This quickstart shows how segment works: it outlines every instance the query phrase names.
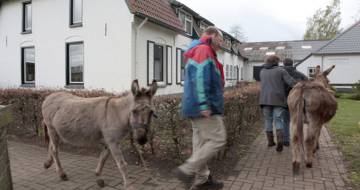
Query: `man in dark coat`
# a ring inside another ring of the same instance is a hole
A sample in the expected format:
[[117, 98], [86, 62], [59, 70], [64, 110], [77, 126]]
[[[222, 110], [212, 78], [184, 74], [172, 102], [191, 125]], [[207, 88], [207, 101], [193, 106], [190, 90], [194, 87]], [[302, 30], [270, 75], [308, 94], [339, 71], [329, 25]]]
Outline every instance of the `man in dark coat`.
[[[287, 57], [284, 61], [284, 69], [288, 72], [291, 77], [293, 77], [296, 82], [307, 80], [308, 80], [308, 77], [302, 73], [296, 70], [296, 69], [293, 65], [293, 60], [288, 58]], [[286, 108], [285, 113], [285, 117], [284, 136], [284, 144], [285, 146], [289, 146], [290, 144], [290, 113], [288, 109], [289, 108]], [[287, 98], [292, 88], [291, 86], [285, 85], [286, 89], [286, 96]]]
[[280, 58], [276, 55], [272, 55], [267, 58], [262, 70], [261, 69], [260, 76], [261, 89], [260, 94], [260, 106], [261, 106], [264, 118], [264, 127], [267, 135], [268, 143], [269, 147], [275, 146], [273, 130], [273, 122], [276, 128], [277, 142], [276, 151], [281, 152], [283, 148], [283, 131], [285, 123], [285, 114], [287, 106], [287, 100], [285, 84], [291, 87], [295, 85], [295, 80], [281, 67], [279, 65]]

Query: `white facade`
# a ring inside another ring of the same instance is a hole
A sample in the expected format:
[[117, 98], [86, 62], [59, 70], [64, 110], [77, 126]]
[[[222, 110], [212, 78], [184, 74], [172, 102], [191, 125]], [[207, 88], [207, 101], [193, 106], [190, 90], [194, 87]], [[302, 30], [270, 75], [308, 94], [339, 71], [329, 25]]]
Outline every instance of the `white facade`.
[[298, 70], [309, 76], [309, 68], [315, 68], [319, 64], [322, 69], [326, 69], [333, 65], [337, 66], [333, 70], [328, 77], [331, 84], [354, 84], [360, 80], [360, 73], [359, 75], [360, 67], [360, 54], [355, 54], [353, 55], [325, 55], [323, 56], [313, 55], [298, 66], [297, 69]]
[[244, 72], [244, 78], [242, 78], [246, 81], [255, 81], [254, 76], [254, 67], [261, 66], [265, 63], [263, 62], [250, 62], [245, 64], [243, 74]]
[[[35, 88], [67, 88], [66, 76], [66, 43], [83, 41], [84, 46], [83, 85], [84, 89], [102, 89], [112, 92], [121, 92], [129, 89], [132, 79], [139, 79], [140, 86], [146, 86], [151, 80], [153, 64], [149, 66], [148, 45], [150, 43], [164, 46], [164, 60], [168, 64], [164, 64], [164, 82], [159, 82], [159, 94], [182, 93], [179, 65], [179, 49], [186, 49], [192, 38], [178, 33], [172, 30], [131, 14], [125, 1], [112, 0], [102, 1], [83, 1], [83, 18], [81, 27], [69, 27], [69, 0], [32, 0], [32, 31], [28, 34], [22, 34], [22, 8], [24, 0], [2, 2], [0, 10], [0, 88], [17, 88], [22, 86], [22, 68], [21, 48], [31, 46], [35, 47]], [[220, 52], [219, 57], [220, 61], [225, 64], [224, 68], [228, 65], [243, 67], [243, 58], [227, 52]], [[227, 81], [227, 85], [233, 85], [234, 81]], [[239, 80], [241, 70], [239, 69]]]

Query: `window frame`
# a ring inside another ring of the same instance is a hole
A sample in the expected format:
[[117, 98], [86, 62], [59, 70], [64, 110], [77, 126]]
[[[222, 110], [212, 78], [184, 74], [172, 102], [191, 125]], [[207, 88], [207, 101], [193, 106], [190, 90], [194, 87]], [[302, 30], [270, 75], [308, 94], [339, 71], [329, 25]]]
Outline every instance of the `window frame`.
[[[32, 8], [32, 2], [33, 1], [30, 0], [22, 2], [22, 22], [21, 33], [24, 34], [31, 34], [32, 32], [32, 11], [33, 13]], [[30, 5], [31, 7], [31, 24], [30, 29], [27, 29], [25, 25], [26, 23], [27, 17], [26, 10], [26, 6], [27, 6]]]
[[[178, 16], [180, 20], [184, 26], [185, 33], [188, 35], [192, 36], [193, 34], [194, 20], [192, 15], [183, 10], [179, 10], [179, 14]], [[187, 32], [187, 24], [185, 23], [190, 22], [191, 24], [190, 33]], [[181, 14], [185, 15], [184, 16], [184, 23], [183, 23], [181, 18]], [[187, 18], [189, 17], [192, 19]]]
[[[309, 78], [315, 78], [316, 71], [316, 67], [308, 67], [307, 69], [307, 73]], [[313, 69], [313, 74], [311, 74], [310, 70]]]
[[75, 23], [73, 18], [75, 9], [74, 8], [74, 1], [76, 0], [69, 0], [70, 5], [69, 6], [69, 26], [70, 28], [81, 27], [83, 26], [83, 2], [85, 1], [81, 0], [81, 22], [77, 22]]
[[[85, 46], [83, 41], [78, 41], [74, 42], [67, 42], [66, 45], [65, 49], [66, 51], [66, 86], [84, 86], [85, 80], [84, 81], [85, 77], [84, 71], [85, 69], [85, 53], [84, 48]], [[83, 78], [82, 82], [72, 82], [71, 80], [70, 55], [70, 46], [73, 45], [79, 45], [77, 44], [82, 44], [83, 48], [83, 61], [82, 80]]]
[[23, 46], [25, 47], [21, 47], [21, 84], [24, 85], [33, 85], [34, 87], [36, 80], [36, 62], [35, 57], [34, 58], [34, 63], [33, 63], [35, 68], [34, 69], [34, 80], [32, 81], [28, 81], [27, 82], [26, 77], [25, 54], [25, 49], [34, 49], [34, 56], [35, 56], [35, 46]]

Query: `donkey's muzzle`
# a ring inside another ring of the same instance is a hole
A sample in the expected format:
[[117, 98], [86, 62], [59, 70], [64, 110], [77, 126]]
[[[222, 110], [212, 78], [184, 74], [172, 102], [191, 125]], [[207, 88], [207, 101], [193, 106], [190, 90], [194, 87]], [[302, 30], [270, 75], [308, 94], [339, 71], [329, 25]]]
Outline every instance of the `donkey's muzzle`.
[[135, 140], [139, 143], [137, 144], [143, 145], [147, 143], [147, 132], [146, 128], [137, 128], [136, 130], [135, 128], [134, 135], [134, 139], [137, 139]]

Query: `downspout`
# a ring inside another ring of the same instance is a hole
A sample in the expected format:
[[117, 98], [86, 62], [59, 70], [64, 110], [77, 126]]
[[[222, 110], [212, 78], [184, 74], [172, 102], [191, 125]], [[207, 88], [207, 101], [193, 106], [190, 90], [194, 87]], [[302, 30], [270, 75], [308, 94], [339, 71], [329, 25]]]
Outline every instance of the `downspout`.
[[135, 62], [134, 69], [133, 77], [134, 75], [133, 79], [137, 78], [136, 77], [136, 66], [138, 65], [138, 61], [137, 54], [138, 50], [137, 46], [138, 48], [137, 42], [138, 44], [138, 38], [140, 33], [140, 29], [147, 23], [148, 19], [148, 17], [146, 17], [135, 30], [135, 43], [134, 41], [135, 48], [134, 46], [135, 52], [134, 51], [135, 60], [134, 58]]
[[324, 56], [322, 54], [321, 59], [321, 71], [325, 70], [324, 69]]

